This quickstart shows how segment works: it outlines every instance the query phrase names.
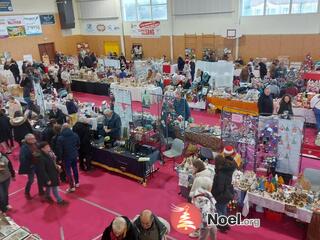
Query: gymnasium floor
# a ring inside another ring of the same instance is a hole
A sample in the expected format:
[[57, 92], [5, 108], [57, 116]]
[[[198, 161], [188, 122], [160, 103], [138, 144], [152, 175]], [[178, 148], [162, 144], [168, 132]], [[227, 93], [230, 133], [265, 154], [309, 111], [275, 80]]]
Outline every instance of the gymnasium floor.
[[[74, 193], [69, 194], [65, 193], [66, 185], [60, 186], [61, 196], [71, 204], [61, 207], [54, 204], [43, 203], [37, 195], [37, 188], [35, 183], [32, 189], [33, 200], [26, 200], [24, 196], [24, 187], [26, 180], [25, 176], [17, 176], [17, 180], [10, 184], [10, 203], [14, 209], [8, 213], [18, 224], [28, 227], [31, 231], [39, 234], [44, 240], [56, 240], [60, 239], [73, 240], [89, 240], [100, 239], [102, 232], [116, 215], [125, 215], [132, 218], [142, 210], [146, 208], [153, 210], [156, 214], [170, 220], [170, 204], [177, 204], [185, 201], [178, 194], [178, 179], [172, 167], [172, 162], [167, 162], [148, 182], [146, 188], [135, 181], [105, 171], [101, 169], [96, 169], [88, 173], [80, 173], [80, 188]], [[302, 240], [307, 226], [286, 216], [281, 223], [267, 221], [262, 214], [253, 213], [253, 217], [261, 217], [261, 227], [257, 230], [251, 227], [235, 227], [227, 234], [218, 234], [218, 240], [256, 240], [272, 240], [276, 239], [291, 240]], [[204, 112], [192, 111], [192, 115], [197, 123], [206, 123], [211, 125], [219, 123], [219, 116], [208, 114]], [[95, 101], [98, 105], [106, 97], [76, 93], [75, 96], [81, 101]], [[303, 157], [302, 168], [309, 167], [320, 168], [320, 161]], [[172, 230], [168, 239], [175, 239], [184, 240], [189, 238]], [[16, 170], [18, 169], [18, 150], [17, 147], [11, 157]], [[140, 104], [135, 103], [133, 107], [137, 112], [141, 109]], [[151, 111], [155, 111], [157, 106], [153, 106]]]

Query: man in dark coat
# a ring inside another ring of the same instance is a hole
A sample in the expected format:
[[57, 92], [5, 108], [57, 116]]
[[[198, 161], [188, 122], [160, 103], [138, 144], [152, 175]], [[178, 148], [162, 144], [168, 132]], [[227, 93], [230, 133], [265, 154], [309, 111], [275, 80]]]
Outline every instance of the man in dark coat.
[[39, 176], [36, 167], [38, 150], [36, 144], [36, 139], [34, 135], [32, 134], [27, 134], [25, 137], [24, 141], [20, 149], [19, 160], [20, 164], [19, 169], [19, 174], [22, 175], [26, 175], [28, 176], [28, 180], [25, 189], [25, 195], [27, 199], [31, 199], [30, 191], [31, 189], [31, 185], [33, 184], [34, 180], [35, 174], [37, 175], [39, 194], [40, 195], [44, 195], [43, 186], [41, 185], [41, 181], [39, 181]]
[[185, 62], [181, 56], [179, 56], [177, 61], [178, 69], [179, 72], [183, 72], [184, 67], [185, 63]]
[[258, 103], [259, 115], [264, 116], [271, 116], [273, 113], [273, 100], [270, 93], [271, 93], [269, 88], [265, 88], [264, 91], [264, 92], [259, 98]]
[[58, 122], [57, 123], [62, 125], [63, 124], [66, 122], [66, 117], [63, 113], [62, 110], [57, 107], [56, 104], [53, 104], [52, 106], [52, 110], [50, 110], [49, 117], [49, 119], [54, 119]]
[[[75, 191], [75, 187], [79, 187], [79, 175], [77, 166], [77, 162], [79, 155], [78, 150], [80, 146], [80, 140], [78, 135], [71, 130], [69, 124], [63, 124], [61, 134], [58, 138], [57, 142], [58, 148], [57, 146], [58, 154], [58, 159], [63, 161], [69, 181], [69, 188], [65, 191], [69, 192], [73, 192]], [[72, 176], [71, 170], [72, 169], [73, 174]]]
[[139, 240], [146, 240], [150, 239], [157, 240], [162, 240], [168, 232], [167, 228], [160, 219], [156, 216], [149, 210], [145, 210], [134, 220], [133, 224], [136, 228], [138, 232], [138, 234]]
[[116, 217], [112, 222], [105, 230], [101, 239], [102, 240], [112, 240], [116, 239], [127, 240], [138, 240], [137, 231], [133, 224], [131, 222], [127, 217], [123, 216], [119, 217]]
[[122, 125], [120, 116], [110, 109], [106, 109], [104, 113], [105, 117], [104, 122], [104, 127], [105, 135], [110, 137], [111, 138], [111, 142], [115, 142], [115, 141], [120, 139], [121, 137], [121, 125]]
[[21, 79], [20, 72], [18, 65], [16, 61], [12, 59], [10, 64], [9, 67], [9, 68], [13, 75], [15, 79], [16, 84], [19, 84]]
[[54, 131], [53, 126], [57, 123], [55, 119], [50, 119], [50, 122], [49, 123], [43, 131], [41, 135], [41, 141], [45, 141], [46, 142], [51, 143], [51, 141], [55, 134]]
[[259, 65], [260, 78], [263, 80], [265, 76], [266, 76], [268, 72], [266, 64], [263, 62], [259, 62], [258, 66]]
[[5, 114], [5, 110], [1, 109], [0, 110], [0, 144], [5, 151], [6, 154], [10, 154], [12, 151], [8, 144], [9, 140], [13, 139], [12, 138], [10, 120]]
[[181, 93], [177, 91], [175, 94], [174, 107], [174, 109], [177, 115], [180, 116], [180, 115], [185, 118], [184, 119], [186, 122], [191, 116], [190, 108], [189, 107], [188, 103], [185, 98], [182, 98]]
[[16, 142], [18, 142], [21, 146], [22, 141], [28, 133], [32, 133], [33, 131], [31, 126], [27, 118], [28, 117], [22, 116], [24, 115], [20, 112], [16, 112], [13, 119], [10, 119], [10, 123], [13, 129], [14, 138]]
[[53, 201], [50, 195], [51, 190], [52, 191], [59, 205], [65, 205], [67, 202], [63, 200], [62, 199], [59, 194], [58, 190], [59, 182], [58, 170], [58, 166], [55, 161], [55, 156], [52, 151], [49, 144], [46, 142], [41, 142], [39, 145], [40, 152], [39, 154], [37, 166], [39, 176], [39, 180], [41, 184], [41, 185], [46, 186], [45, 197], [48, 202], [52, 203]]
[[[224, 151], [225, 158], [220, 154], [216, 159], [216, 163], [215, 168], [216, 172], [213, 183], [212, 189], [212, 193], [217, 203], [216, 204], [217, 213], [221, 216], [228, 216], [227, 210], [227, 206], [229, 202], [233, 199], [234, 195], [234, 190], [232, 184], [232, 176], [237, 167], [237, 165], [231, 155], [235, 152], [232, 150], [230, 150], [226, 147]], [[229, 230], [229, 226], [217, 226], [219, 230], [224, 231]]]
[[90, 170], [91, 166], [91, 154], [92, 150], [91, 146], [91, 142], [90, 127], [85, 118], [79, 118], [78, 122], [73, 126], [73, 132], [74, 132], [79, 136], [80, 140], [79, 158], [80, 168], [84, 171]]

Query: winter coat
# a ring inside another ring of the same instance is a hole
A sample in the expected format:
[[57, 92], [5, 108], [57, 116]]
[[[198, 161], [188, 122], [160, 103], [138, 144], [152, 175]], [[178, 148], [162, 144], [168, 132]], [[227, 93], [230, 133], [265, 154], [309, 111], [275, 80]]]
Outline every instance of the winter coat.
[[[135, 227], [127, 217], [123, 216], [122, 217], [126, 220], [127, 224], [127, 229], [126, 236], [122, 239], [125, 240], [138, 240], [138, 236], [136, 227]], [[110, 235], [112, 231], [112, 222], [105, 230], [101, 239], [102, 240], [111, 240], [111, 236]]]
[[179, 102], [176, 98], [174, 101], [174, 107], [175, 111], [179, 117], [180, 114], [184, 119], [186, 122], [191, 116], [190, 109], [188, 104], [186, 100], [187, 99], [182, 98]]
[[70, 101], [69, 99], [66, 103], [66, 107], [69, 115], [72, 114], [76, 113], [78, 112], [78, 108], [73, 100]]
[[267, 74], [268, 72], [266, 64], [262, 62], [259, 63], [260, 68], [259, 70], [260, 74], [260, 78], [263, 79], [264, 79], [264, 78]]
[[192, 197], [194, 196], [196, 190], [200, 189], [198, 188], [202, 188], [207, 189], [212, 187], [214, 174], [211, 170], [207, 169], [204, 170], [195, 174], [192, 186], [190, 192], [189, 196]]
[[51, 141], [55, 134], [53, 128], [53, 126], [49, 125], [44, 129], [44, 130], [41, 135], [41, 140], [43, 141], [47, 141], [45, 142], [51, 143]]
[[26, 144], [28, 143], [23, 143], [20, 149], [19, 160], [20, 163], [19, 168], [19, 174], [21, 175], [26, 174], [30, 174], [34, 168], [32, 151], [30, 145]]
[[17, 63], [11, 63], [9, 67], [9, 68], [12, 73], [14, 77], [15, 75], [15, 77], [20, 75], [20, 71], [18, 66]]
[[280, 107], [278, 111], [278, 114], [282, 114], [286, 111], [289, 111], [287, 112], [291, 115], [293, 115], [293, 112], [291, 103], [289, 103], [281, 102], [280, 105]]
[[111, 129], [111, 132], [110, 132], [105, 135], [109, 135], [111, 138], [111, 140], [119, 140], [121, 137], [121, 127], [122, 125], [120, 116], [114, 112], [112, 116], [109, 120], [106, 117], [104, 121], [104, 126], [108, 127], [108, 129]]
[[[50, 156], [45, 153], [41, 151], [38, 158], [37, 168], [38, 174], [38, 180], [42, 186], [58, 186], [59, 184], [59, 177], [55, 161]], [[52, 183], [49, 185], [47, 184], [49, 180]]]
[[259, 114], [263, 116], [269, 116], [273, 114], [273, 101], [271, 95], [270, 96], [266, 96], [263, 92], [259, 98], [258, 103]]
[[226, 204], [233, 199], [234, 194], [234, 190], [232, 184], [232, 179], [233, 173], [236, 169], [236, 165], [235, 161], [231, 158], [230, 157], [226, 157], [224, 162], [218, 167], [214, 170], [216, 171], [213, 183], [212, 189], [212, 193], [216, 201], [221, 204]]
[[181, 57], [179, 57], [177, 63], [178, 67], [178, 71], [182, 72], [184, 68], [185, 62]]
[[[154, 223], [155, 224], [159, 234], [158, 239], [153, 239], [156, 240], [160, 240], [164, 239], [164, 236], [168, 233], [168, 229], [167, 228], [161, 221], [157, 216], [153, 215]], [[141, 224], [140, 216], [139, 216], [134, 220], [133, 225], [135, 226], [138, 233], [138, 238], [143, 230], [143, 228]]]
[[18, 117], [13, 119], [12, 120], [11, 118], [10, 123], [13, 129], [14, 139], [19, 143], [21, 143], [24, 138], [28, 133], [32, 133], [33, 131], [31, 126], [29, 122], [26, 117]]
[[50, 110], [49, 117], [49, 119], [54, 119], [58, 122], [57, 123], [62, 125], [62, 124], [66, 122], [66, 118], [62, 111], [59, 109], [57, 109], [57, 112], [55, 112], [52, 110]]
[[62, 130], [61, 135], [58, 137], [57, 142], [57, 146], [58, 158], [59, 160], [70, 161], [77, 159], [79, 155], [78, 150], [80, 145], [80, 141], [79, 136], [70, 129], [68, 128], [67, 128]]
[[74, 132], [79, 136], [80, 140], [80, 147], [79, 151], [83, 154], [87, 155], [90, 154], [91, 150], [91, 141], [90, 129], [89, 125], [85, 123], [77, 122], [73, 127], [73, 132]]
[[0, 143], [4, 142], [10, 139], [11, 137], [11, 129], [10, 120], [6, 115], [2, 115], [1, 117], [0, 115]]
[[31, 78], [31, 76], [27, 76], [26, 78], [21, 81], [20, 86], [23, 87], [23, 97], [25, 98], [29, 98], [30, 96], [30, 94], [33, 88], [33, 82]]
[[3, 164], [2, 170], [0, 170], [0, 183], [1, 183], [7, 180], [11, 177], [14, 178], [15, 176], [15, 172], [14, 170], [11, 162], [7, 156], [3, 154], [0, 154], [0, 163]]

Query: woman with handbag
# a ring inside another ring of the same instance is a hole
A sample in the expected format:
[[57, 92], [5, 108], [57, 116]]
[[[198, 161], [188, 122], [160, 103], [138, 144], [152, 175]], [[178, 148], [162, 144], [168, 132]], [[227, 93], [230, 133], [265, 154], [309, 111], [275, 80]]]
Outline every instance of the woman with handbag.
[[51, 198], [50, 193], [52, 191], [54, 196], [56, 199], [58, 204], [61, 205], [65, 205], [69, 203], [65, 201], [60, 197], [58, 190], [59, 182], [59, 176], [60, 166], [56, 164], [56, 159], [55, 155], [51, 149], [49, 144], [46, 142], [41, 142], [39, 145], [40, 154], [39, 157], [39, 161], [37, 165], [38, 170], [39, 174], [39, 181], [41, 181], [44, 186], [46, 186], [45, 196], [46, 200], [50, 203], [53, 203], [53, 199]]

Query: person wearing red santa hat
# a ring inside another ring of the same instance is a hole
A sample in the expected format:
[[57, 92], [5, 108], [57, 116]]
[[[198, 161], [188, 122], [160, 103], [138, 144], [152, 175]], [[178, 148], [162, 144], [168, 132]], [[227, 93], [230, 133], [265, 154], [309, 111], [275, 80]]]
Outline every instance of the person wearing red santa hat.
[[[212, 188], [212, 193], [216, 201], [216, 206], [217, 212], [219, 216], [228, 216], [227, 207], [228, 203], [233, 199], [234, 195], [234, 191], [232, 183], [232, 176], [234, 171], [236, 170], [237, 166], [236, 162], [234, 160], [233, 156], [236, 152], [232, 146], [226, 146], [224, 149], [222, 154], [217, 156], [215, 160], [215, 175]], [[226, 232], [231, 228], [227, 225], [223, 226], [218, 225], [217, 228], [222, 232]]]

